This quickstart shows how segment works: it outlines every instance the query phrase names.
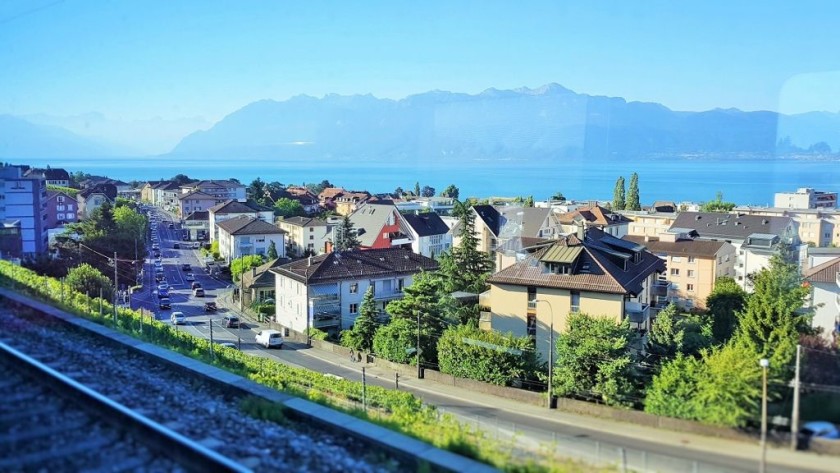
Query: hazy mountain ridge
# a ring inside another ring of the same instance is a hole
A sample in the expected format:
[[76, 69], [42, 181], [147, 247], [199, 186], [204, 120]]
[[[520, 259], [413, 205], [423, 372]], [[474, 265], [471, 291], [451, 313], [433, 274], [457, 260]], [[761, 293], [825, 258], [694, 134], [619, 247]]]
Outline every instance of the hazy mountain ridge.
[[37, 125], [23, 119], [9, 115], [0, 115], [0, 158], [27, 158], [104, 156], [117, 154], [117, 150], [104, 144], [77, 135], [61, 127], [44, 125]]
[[208, 130], [187, 135], [171, 152], [178, 155], [216, 157], [244, 157], [311, 158], [344, 157], [379, 159], [409, 158], [442, 159], [520, 159], [574, 156], [600, 157], [617, 156], [628, 157], [667, 153], [708, 153], [713, 154], [754, 153], [775, 154], [779, 149], [779, 142], [789, 138], [784, 151], [805, 149], [820, 141], [828, 143], [835, 151], [840, 147], [840, 114], [819, 112], [799, 115], [782, 115], [772, 112], [745, 112], [735, 109], [718, 109], [701, 112], [674, 111], [658, 103], [628, 102], [621, 98], [578, 94], [557, 84], [548, 84], [535, 89], [524, 88], [513, 90], [488, 89], [477, 95], [437, 91], [409, 96], [401, 100], [379, 99], [369, 95], [311, 97], [297, 96], [285, 101], [264, 100], [250, 104], [232, 113]]

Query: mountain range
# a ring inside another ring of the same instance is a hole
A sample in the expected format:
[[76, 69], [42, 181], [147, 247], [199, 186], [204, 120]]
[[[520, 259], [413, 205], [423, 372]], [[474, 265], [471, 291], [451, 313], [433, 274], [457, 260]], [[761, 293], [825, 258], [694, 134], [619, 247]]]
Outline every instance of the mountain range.
[[[473, 95], [436, 90], [397, 100], [381, 99], [368, 95], [314, 97], [302, 95], [283, 101], [263, 100], [246, 105], [205, 130], [192, 132], [179, 141], [169, 154], [186, 157], [213, 158], [340, 159], [398, 160], [506, 159], [549, 159], [571, 157], [604, 158], [629, 158], [650, 156], [747, 154], [767, 157], [804, 152], [824, 154], [840, 149], [840, 113], [818, 112], [788, 115], [765, 111], [746, 112], [735, 109], [718, 109], [700, 112], [675, 111], [656, 103], [629, 102], [621, 98], [578, 94], [555, 83], [533, 89], [489, 90]], [[0, 157], [49, 156], [50, 151], [64, 156], [113, 154], [116, 143], [127, 149], [126, 136], [143, 136], [130, 124], [124, 124], [109, 144], [56, 127], [57, 120], [0, 116]], [[199, 121], [180, 123], [181, 130], [203, 128]], [[152, 123], [144, 129], [147, 136], [154, 135]]]

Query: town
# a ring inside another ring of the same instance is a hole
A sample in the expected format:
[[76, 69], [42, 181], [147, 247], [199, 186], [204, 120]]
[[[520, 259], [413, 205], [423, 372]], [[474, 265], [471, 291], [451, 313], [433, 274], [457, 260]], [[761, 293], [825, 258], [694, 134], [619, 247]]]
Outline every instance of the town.
[[[352, 362], [422, 379], [467, 379], [483, 383], [483, 391], [554, 409], [586, 411], [585, 404], [694, 421], [718, 428], [758, 428], [767, 436], [767, 401], [772, 412], [772, 435], [790, 439], [794, 448], [819, 447], [819, 437], [836, 435], [802, 427], [840, 420], [823, 406], [836, 402], [840, 356], [837, 347], [840, 301], [840, 219], [836, 193], [805, 188], [776, 193], [773, 207], [745, 207], [718, 198], [708, 202], [639, 202], [638, 176], [632, 175], [628, 190], [619, 176], [612, 201], [566, 199], [560, 192], [541, 202], [529, 197], [462, 198], [454, 183], [438, 194], [429, 185], [380, 195], [336, 186], [327, 181], [299, 187], [253, 180], [248, 186], [233, 179], [195, 180], [181, 173], [168, 180], [132, 183], [60, 169], [6, 164], [2, 169], [4, 200], [0, 246], [1, 259], [61, 281], [61, 286], [113, 304], [235, 350], [322, 346]], [[770, 395], [761, 395], [762, 375], [771, 377]]]

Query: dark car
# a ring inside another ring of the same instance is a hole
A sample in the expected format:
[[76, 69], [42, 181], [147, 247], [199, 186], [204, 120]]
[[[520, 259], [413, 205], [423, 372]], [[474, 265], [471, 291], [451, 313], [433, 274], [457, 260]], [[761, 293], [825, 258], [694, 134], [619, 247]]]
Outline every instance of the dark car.
[[191, 265], [188, 263], [183, 263], [181, 267], [182, 271], [190, 271], [191, 269]]
[[169, 297], [164, 297], [166, 298], [161, 298], [159, 301], [159, 308], [162, 310], [171, 309], [171, 303]]
[[169, 223], [168, 226], [169, 229], [174, 229], [174, 225], [173, 223]]
[[196, 290], [194, 289], [202, 288], [202, 285], [197, 281], [193, 281], [191, 284], [191, 289]]
[[207, 312], [213, 312], [217, 310], [217, 306], [215, 302], [206, 302], [204, 305], [204, 311]]
[[176, 249], [180, 249], [180, 243], [175, 242], [173, 245], [173, 248]]
[[154, 251], [154, 253], [153, 254], [155, 258], [160, 258], [161, 254], [160, 251]]
[[226, 316], [223, 320], [224, 327], [229, 328], [239, 328], [240, 324], [240, 321], [238, 317], [234, 316]]

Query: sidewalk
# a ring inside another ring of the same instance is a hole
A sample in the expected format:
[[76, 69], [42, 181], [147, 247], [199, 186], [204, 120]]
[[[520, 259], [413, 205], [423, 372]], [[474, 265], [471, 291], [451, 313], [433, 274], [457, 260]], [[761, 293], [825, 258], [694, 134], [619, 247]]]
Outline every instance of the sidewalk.
[[[716, 457], [723, 455], [747, 462], [753, 462], [757, 471], [761, 451], [758, 440], [753, 443], [698, 435], [648, 427], [630, 423], [580, 415], [517, 402], [512, 400], [423, 379], [400, 375], [400, 387], [473, 402], [495, 409], [501, 410], [524, 417], [522, 426], [526, 426], [527, 418], [549, 420], [557, 424], [558, 432], [562, 433], [564, 426], [581, 426], [613, 436], [623, 437], [630, 441], [645, 441], [676, 450], [692, 450], [701, 456], [709, 456], [709, 463], [715, 463]], [[819, 471], [838, 471], [839, 458], [804, 452], [794, 452], [786, 448], [775, 448], [768, 442], [767, 455], [767, 464], [770, 471], [777, 467], [798, 471], [804, 470]], [[341, 355], [315, 348], [305, 349], [306, 354], [336, 366], [359, 372], [364, 367], [367, 376], [393, 381], [394, 373], [370, 363], [353, 362]], [[252, 312], [246, 309], [245, 313], [239, 311], [238, 303], [231, 302], [231, 293], [218, 297], [219, 303], [249, 322], [253, 327], [269, 328], [271, 324], [258, 322]]]

